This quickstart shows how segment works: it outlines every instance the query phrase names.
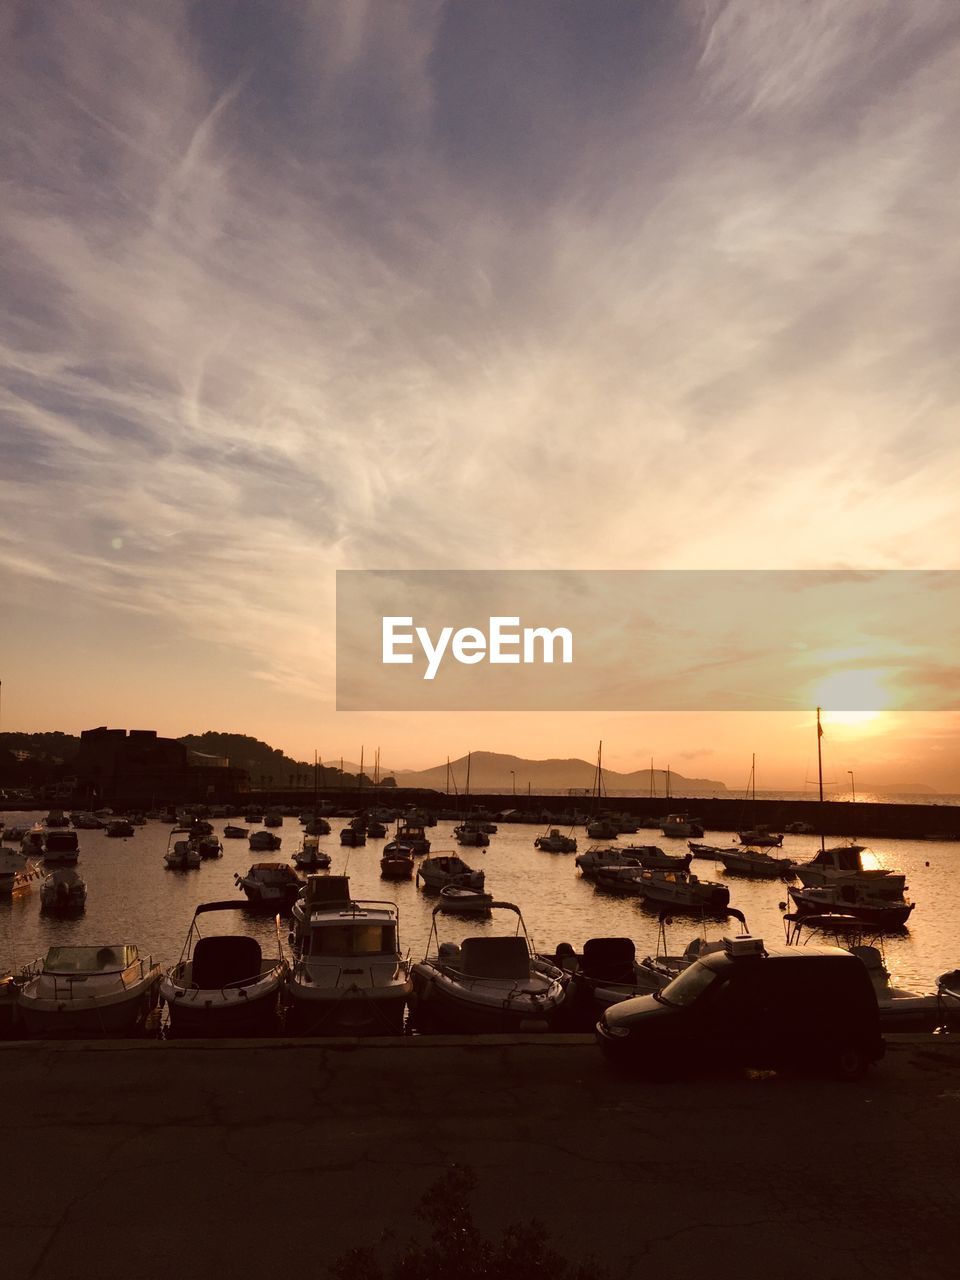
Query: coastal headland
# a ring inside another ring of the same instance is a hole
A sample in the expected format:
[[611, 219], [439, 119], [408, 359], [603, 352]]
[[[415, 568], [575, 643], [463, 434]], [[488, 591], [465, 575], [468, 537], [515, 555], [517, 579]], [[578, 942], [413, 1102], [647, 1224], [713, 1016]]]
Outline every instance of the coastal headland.
[[493, 1236], [511, 1222], [541, 1220], [555, 1249], [572, 1261], [592, 1255], [614, 1277], [849, 1277], [954, 1276], [960, 1195], [954, 1167], [960, 1127], [960, 1039], [890, 1036], [886, 1059], [861, 1083], [750, 1073], [651, 1084], [608, 1068], [589, 1036], [362, 1041], [10, 1043], [0, 1046], [4, 1156], [0, 1207], [5, 1275], [10, 1280], [150, 1280], [154, 1277], [325, 1275], [330, 1262], [352, 1247], [387, 1243], [389, 1253], [424, 1230], [414, 1211], [425, 1191], [453, 1164], [471, 1167], [478, 1179], [471, 1206], [480, 1231]]

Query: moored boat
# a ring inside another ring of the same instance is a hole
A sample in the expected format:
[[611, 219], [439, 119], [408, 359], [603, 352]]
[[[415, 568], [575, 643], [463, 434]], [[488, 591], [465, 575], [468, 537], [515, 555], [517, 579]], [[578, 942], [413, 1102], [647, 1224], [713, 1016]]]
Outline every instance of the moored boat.
[[465, 821], [454, 828], [454, 835], [459, 845], [472, 847], [489, 847], [489, 837], [477, 822]]
[[839, 884], [816, 887], [789, 888], [788, 892], [799, 914], [818, 915], [829, 913], [843, 913], [883, 929], [899, 929], [905, 925], [916, 905], [901, 896], [895, 898], [874, 892], [874, 886], [847, 881]]
[[45, 864], [52, 865], [73, 866], [79, 861], [79, 841], [75, 830], [57, 830], [46, 831], [42, 847], [42, 856]]
[[137, 946], [129, 944], [111, 944], [103, 946], [68, 946], [52, 947], [26, 971], [17, 1002], [19, 1019], [27, 1034], [44, 1037], [72, 1036], [131, 1035], [142, 1030], [148, 1014], [156, 1005], [161, 969], [149, 958], [141, 958]]
[[263, 910], [288, 910], [303, 887], [303, 882], [288, 864], [276, 862], [262, 862], [253, 864], [244, 876], [235, 873], [234, 882], [242, 888], [251, 906]]
[[243, 827], [236, 825], [226, 825], [223, 832], [224, 838], [231, 839], [246, 839], [249, 834], [248, 828]]
[[271, 831], [262, 829], [251, 833], [248, 839], [250, 851], [264, 851], [271, 852], [280, 848], [282, 843], [281, 837], [276, 835]]
[[422, 882], [427, 888], [439, 890], [448, 884], [483, 890], [485, 875], [482, 870], [475, 870], [456, 855], [447, 855], [439, 854], [423, 859], [417, 868], [416, 877], [418, 883]]
[[412, 848], [392, 841], [389, 849], [385, 849], [380, 861], [380, 874], [382, 879], [397, 880], [408, 879], [412, 878], [415, 868], [414, 854]]
[[85, 908], [87, 891], [85, 882], [76, 870], [71, 867], [57, 868], [44, 878], [40, 887], [41, 910], [51, 914], [62, 915], [80, 914]]
[[200, 935], [199, 917], [215, 912], [244, 911], [248, 904], [242, 900], [209, 902], [196, 907], [179, 961], [161, 979], [159, 993], [169, 1009], [170, 1034], [174, 1036], [253, 1036], [271, 1034], [279, 1028], [283, 986], [288, 970], [277, 923], [275, 956], [264, 958], [259, 940], [244, 934]]
[[[519, 907], [509, 902], [492, 902], [489, 909], [513, 912], [517, 918], [514, 934], [507, 936], [488, 935], [464, 938], [459, 945], [448, 942], [440, 944], [437, 935], [437, 917], [444, 907], [437, 905], [433, 912], [433, 925], [424, 960], [412, 966], [411, 1014], [419, 1031], [475, 1034], [549, 1030], [556, 1025], [566, 994], [568, 974], [534, 954]], [[435, 954], [430, 953], [431, 943], [437, 944]]]
[[440, 900], [439, 905], [443, 911], [459, 914], [489, 914], [494, 900], [492, 894], [480, 889], [476, 889], [455, 885], [446, 885], [440, 891]]
[[313, 835], [304, 835], [300, 849], [292, 855], [292, 860], [298, 871], [310, 872], [328, 869], [332, 861], [330, 854], [320, 849], [318, 836]]
[[42, 873], [38, 865], [22, 853], [10, 850], [0, 850], [0, 898], [17, 896], [32, 889], [41, 878]]
[[399, 910], [394, 902], [352, 899], [347, 876], [309, 876], [304, 893], [293, 906], [291, 939], [296, 956], [287, 980], [288, 1030], [305, 1035], [378, 1035], [402, 1033], [409, 988], [409, 963], [399, 950]]
[[793, 878], [796, 874], [796, 862], [788, 857], [778, 857], [763, 850], [744, 847], [733, 850], [717, 850], [715, 857], [729, 872], [750, 877], [771, 879], [778, 878]]
[[535, 839], [534, 846], [546, 852], [559, 853], [577, 853], [577, 839], [570, 835], [565, 835], [557, 828], [552, 828]]

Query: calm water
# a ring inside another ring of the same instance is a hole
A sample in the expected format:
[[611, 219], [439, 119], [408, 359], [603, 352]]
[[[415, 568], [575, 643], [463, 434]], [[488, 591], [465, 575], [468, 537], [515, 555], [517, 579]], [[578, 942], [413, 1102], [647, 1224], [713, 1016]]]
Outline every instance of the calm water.
[[[56, 944], [134, 943], [165, 965], [177, 961], [197, 903], [242, 897], [232, 878], [258, 860], [288, 860], [301, 843], [302, 829], [295, 818], [284, 818], [281, 850], [274, 854], [251, 854], [246, 840], [224, 840], [224, 856], [189, 872], [169, 871], [163, 862], [171, 827], [153, 821], [127, 839], [109, 839], [100, 831], [79, 831], [81, 857], [78, 868], [88, 885], [87, 910], [78, 919], [62, 920], [41, 915], [38, 891], [0, 902], [0, 972], [18, 968]], [[537, 950], [550, 951], [562, 940], [579, 948], [589, 936], [618, 935], [633, 937], [640, 956], [656, 950], [658, 919], [632, 899], [608, 896], [580, 877], [572, 855], [552, 855], [535, 850], [536, 826], [503, 824], [486, 849], [457, 849], [451, 821], [428, 829], [433, 852], [457, 851], [470, 866], [484, 869], [489, 892], [520, 907]], [[919, 989], [932, 990], [938, 974], [960, 966], [960, 843], [891, 840], [871, 842], [880, 865], [907, 873], [908, 896], [917, 903], [907, 933], [885, 940], [886, 960], [896, 980]], [[379, 858], [385, 840], [370, 840], [365, 847], [350, 850], [339, 845], [339, 831], [347, 820], [333, 819], [333, 832], [319, 842], [333, 857], [332, 872], [348, 872], [354, 897], [393, 900], [400, 909], [401, 946], [416, 960], [422, 958], [428, 942], [435, 898], [410, 882], [385, 882], [379, 877]], [[707, 860], [695, 859], [691, 869], [703, 879], [717, 879], [729, 885], [732, 905], [745, 913], [751, 932], [779, 945], [784, 937], [779, 904], [788, 897], [782, 882], [750, 881], [724, 873]], [[247, 932], [267, 942], [273, 929], [272, 921], [246, 912], [219, 916], [204, 932]], [[495, 912], [491, 921], [461, 921], [441, 914], [437, 916], [441, 941], [487, 931], [504, 932], [505, 914]], [[671, 951], [680, 950], [699, 929], [696, 921], [678, 915], [667, 931]], [[784, 852], [803, 858], [812, 856], [819, 843], [815, 836], [785, 839]], [[661, 840], [657, 832], [639, 832], [635, 837], [621, 836], [617, 844], [656, 842], [686, 853], [685, 841]], [[5, 814], [7, 826], [40, 820], [44, 814]], [[706, 843], [732, 844], [729, 833], [706, 832]], [[591, 845], [579, 827], [575, 830], [581, 852]], [[214, 820], [219, 835], [226, 822]]]

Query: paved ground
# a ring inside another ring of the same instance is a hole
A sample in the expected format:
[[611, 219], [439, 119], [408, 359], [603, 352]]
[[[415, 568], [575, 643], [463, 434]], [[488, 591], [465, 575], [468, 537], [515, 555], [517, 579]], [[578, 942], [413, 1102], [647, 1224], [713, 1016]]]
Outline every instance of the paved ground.
[[839, 1277], [956, 1276], [960, 1217], [960, 1038], [892, 1040], [886, 1061], [861, 1085], [747, 1075], [651, 1085], [613, 1073], [586, 1038], [527, 1040], [262, 1043], [252, 1046], [147, 1043], [0, 1047], [3, 1107], [0, 1188], [0, 1273], [8, 1280], [61, 1280], [271, 1276], [323, 1278], [327, 1262], [352, 1245], [376, 1242], [386, 1229], [403, 1239], [418, 1229], [412, 1210], [427, 1187], [454, 1161], [473, 1167], [479, 1180], [472, 1207], [480, 1227], [493, 1232], [511, 1220], [540, 1218], [565, 1257], [595, 1255], [615, 1277]]

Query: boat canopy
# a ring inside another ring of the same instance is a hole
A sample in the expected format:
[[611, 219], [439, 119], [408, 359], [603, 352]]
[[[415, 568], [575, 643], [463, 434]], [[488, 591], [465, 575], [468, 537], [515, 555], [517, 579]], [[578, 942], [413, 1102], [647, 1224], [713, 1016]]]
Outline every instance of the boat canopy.
[[852, 845], [823, 849], [818, 852], [809, 865], [823, 865], [835, 868], [844, 872], [858, 872], [862, 870], [862, 861], [860, 855], [863, 850], [863, 846]]
[[126, 944], [114, 944], [100, 947], [84, 946], [53, 947], [49, 949], [43, 963], [43, 972], [54, 974], [91, 974], [122, 971], [138, 960], [139, 954], [137, 946]]

